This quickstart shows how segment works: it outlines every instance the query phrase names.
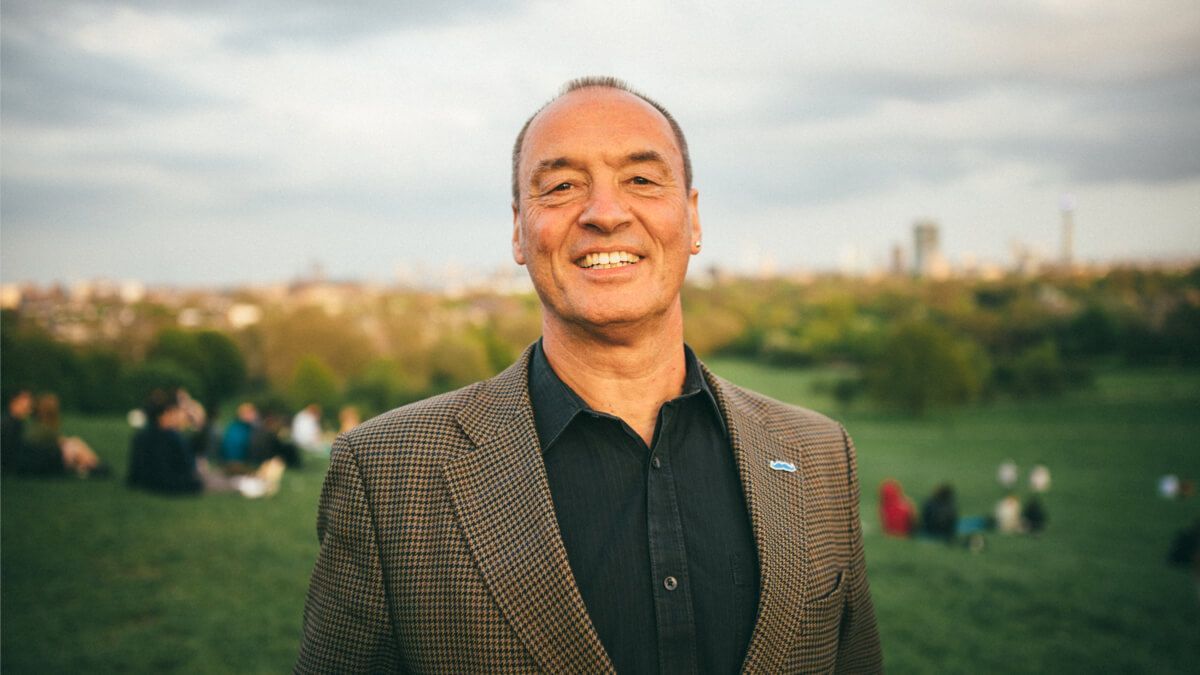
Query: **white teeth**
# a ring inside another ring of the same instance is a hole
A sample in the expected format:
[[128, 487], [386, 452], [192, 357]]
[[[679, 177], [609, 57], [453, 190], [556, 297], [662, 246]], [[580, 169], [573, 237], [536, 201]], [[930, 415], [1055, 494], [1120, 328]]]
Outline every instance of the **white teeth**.
[[576, 264], [583, 268], [600, 269], [608, 269], [635, 263], [641, 259], [639, 256], [625, 251], [617, 251], [613, 252], [602, 252], [589, 254], [578, 260]]

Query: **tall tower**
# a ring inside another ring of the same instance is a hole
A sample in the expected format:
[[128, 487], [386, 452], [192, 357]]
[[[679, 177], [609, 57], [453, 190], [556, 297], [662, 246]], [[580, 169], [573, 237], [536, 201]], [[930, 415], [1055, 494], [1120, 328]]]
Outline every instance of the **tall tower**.
[[914, 274], [919, 277], [944, 277], [947, 270], [940, 251], [938, 224], [932, 220], [919, 220], [914, 223], [913, 229], [914, 235]]
[[1073, 214], [1075, 206], [1073, 196], [1069, 194], [1063, 194], [1060, 200], [1060, 209], [1062, 218], [1061, 231], [1061, 244], [1060, 263], [1063, 268], [1069, 270], [1074, 264], [1073, 244], [1074, 236], [1074, 225]]

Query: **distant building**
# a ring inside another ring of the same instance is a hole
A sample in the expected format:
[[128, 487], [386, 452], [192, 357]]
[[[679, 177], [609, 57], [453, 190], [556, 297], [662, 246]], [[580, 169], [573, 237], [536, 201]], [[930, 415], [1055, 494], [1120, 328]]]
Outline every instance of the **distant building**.
[[1021, 242], [1014, 241], [1012, 244], [1013, 270], [1016, 274], [1027, 277], [1031, 277], [1036, 275], [1041, 271], [1042, 263], [1042, 259], [1038, 252], [1031, 247]]
[[1060, 204], [1060, 208], [1062, 216], [1061, 235], [1061, 245], [1060, 264], [1065, 270], [1070, 270], [1074, 264], [1073, 244], [1074, 240], [1074, 224], [1073, 220], [1074, 200], [1071, 195], [1063, 195]]
[[946, 278], [949, 273], [949, 267], [940, 250], [939, 227], [934, 220], [919, 220], [913, 225], [914, 239], [914, 264], [913, 271], [915, 276], [923, 278]]
[[890, 258], [889, 273], [893, 276], [903, 276], [907, 270], [907, 262], [903, 246], [899, 243], [893, 243], [890, 253]]
[[260, 307], [256, 305], [247, 303], [234, 303], [229, 308], [226, 314], [226, 322], [235, 330], [239, 330], [258, 323], [262, 317], [262, 311]]

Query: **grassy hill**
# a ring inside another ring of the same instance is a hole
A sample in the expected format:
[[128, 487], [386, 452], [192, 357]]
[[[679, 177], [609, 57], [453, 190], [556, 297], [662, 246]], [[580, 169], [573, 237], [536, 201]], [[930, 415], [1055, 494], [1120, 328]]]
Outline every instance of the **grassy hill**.
[[[859, 447], [868, 561], [888, 669], [892, 672], [1189, 672], [1200, 652], [1200, 605], [1194, 580], [1163, 562], [1172, 533], [1200, 515], [1200, 498], [1168, 503], [1155, 495], [1156, 478], [1165, 473], [1200, 479], [1200, 372], [1122, 371], [1100, 374], [1095, 388], [1047, 401], [1002, 401], [914, 420], [864, 406], [839, 412], [831, 401], [812, 394], [811, 382], [821, 374], [720, 361], [710, 364], [722, 375], [775, 397], [822, 410], [845, 422]], [[281, 672], [290, 668], [297, 644], [304, 596], [315, 552], [315, 509], [325, 465], [320, 459], [286, 475], [279, 496], [253, 502], [234, 495], [165, 498], [127, 491], [119, 478], [100, 481], [3, 477], [0, 546], [1, 668], [6, 672]], [[943, 480], [955, 484], [963, 514], [987, 513], [1002, 494], [994, 479], [996, 466], [1011, 458], [1026, 472], [1037, 461], [1051, 467], [1054, 483], [1045, 500], [1051, 521], [1040, 538], [989, 536], [982, 554], [932, 543], [884, 538], [877, 529], [876, 488], [885, 477], [895, 477], [917, 501]], [[66, 432], [83, 436], [122, 474], [130, 431], [118, 418], [69, 418]]]

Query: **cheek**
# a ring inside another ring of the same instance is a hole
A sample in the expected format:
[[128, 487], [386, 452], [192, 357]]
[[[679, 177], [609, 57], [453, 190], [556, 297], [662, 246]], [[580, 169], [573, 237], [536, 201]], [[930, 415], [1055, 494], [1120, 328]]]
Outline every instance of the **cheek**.
[[565, 229], [560, 219], [553, 218], [544, 213], [531, 212], [526, 222], [526, 228], [524, 232], [525, 248], [527, 252], [542, 255], [547, 255], [560, 248], [564, 241]]

